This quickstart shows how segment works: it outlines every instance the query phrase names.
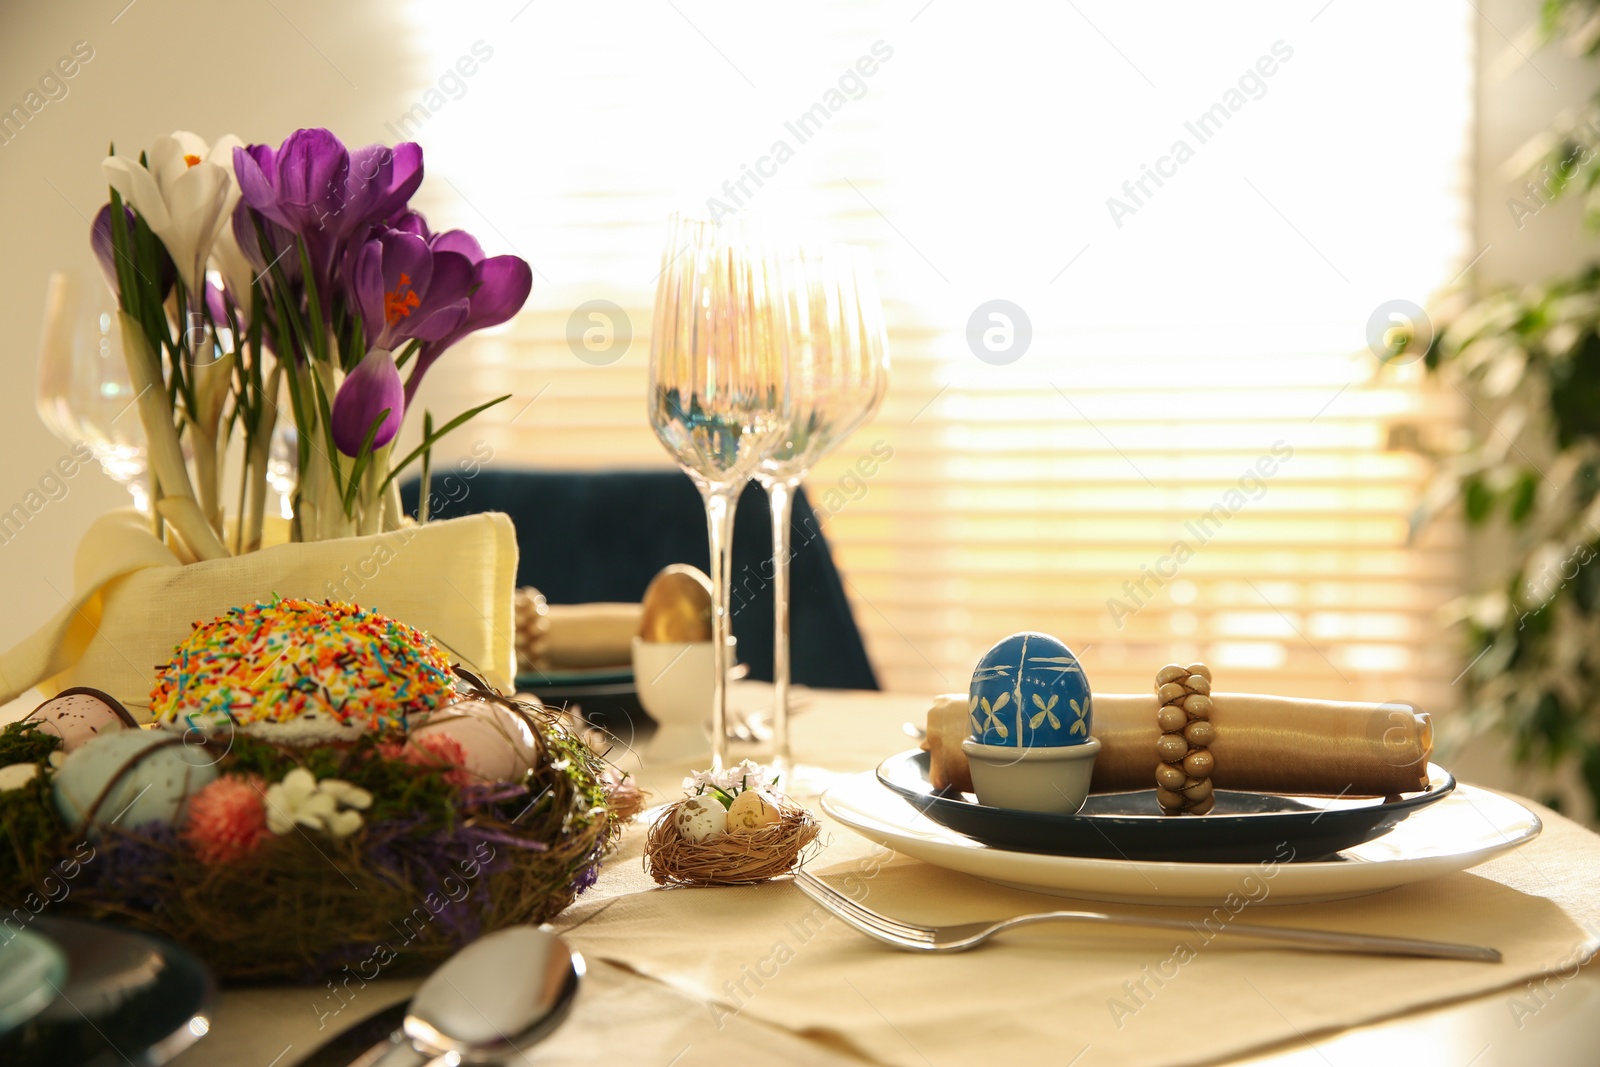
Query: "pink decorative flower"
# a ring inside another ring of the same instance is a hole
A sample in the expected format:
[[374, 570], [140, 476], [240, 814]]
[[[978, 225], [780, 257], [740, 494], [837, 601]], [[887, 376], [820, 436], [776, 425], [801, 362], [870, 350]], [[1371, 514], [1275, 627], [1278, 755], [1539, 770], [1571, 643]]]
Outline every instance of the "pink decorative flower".
[[400, 760], [412, 765], [429, 769], [451, 768], [442, 775], [445, 783], [459, 787], [468, 785], [478, 780], [464, 768], [466, 753], [460, 742], [454, 738], [439, 734], [425, 733], [411, 737], [405, 744], [391, 742], [379, 744], [377, 748], [379, 756], [386, 760]]
[[234, 862], [252, 853], [262, 841], [271, 836], [262, 799], [260, 779], [222, 776], [216, 779], [189, 799], [182, 836], [203, 863], [217, 864]]
[[429, 768], [450, 767], [443, 776], [445, 782], [458, 787], [470, 784], [474, 781], [474, 776], [463, 768], [466, 758], [465, 750], [459, 741], [452, 737], [431, 733], [425, 733], [410, 740], [402, 756], [408, 763]]

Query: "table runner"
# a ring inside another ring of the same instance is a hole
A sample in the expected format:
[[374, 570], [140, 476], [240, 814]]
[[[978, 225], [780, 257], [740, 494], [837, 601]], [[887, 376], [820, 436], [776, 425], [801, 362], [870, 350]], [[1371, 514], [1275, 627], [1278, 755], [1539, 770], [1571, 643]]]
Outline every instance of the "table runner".
[[[750, 888], [660, 889], [642, 871], [643, 827], [632, 828], [594, 888], [555, 923], [581, 951], [668, 984], [697, 1002], [714, 1025], [756, 1021], [886, 1065], [989, 1063], [998, 1050], [1017, 1061], [1091, 1065], [1198, 1064], [1241, 1055], [1253, 1049], [1522, 983], [1536, 975], [1566, 971], [1590, 954], [1600, 932], [1600, 903], [1591, 899], [1600, 878], [1600, 836], [1535, 805], [1546, 830], [1535, 842], [1471, 870], [1355, 900], [1315, 904], [1246, 907], [1247, 920], [1494, 945], [1506, 955], [1499, 965], [1309, 953], [1222, 940], [1181, 950], [1170, 933], [1042, 926], [1014, 932], [978, 951], [952, 956], [922, 956], [894, 951], [845, 928], [784, 881]], [[887, 852], [825, 818], [825, 848], [811, 868], [884, 912], [920, 922], [962, 922], [1064, 906], [1060, 898], [1007, 889]], [[862, 770], [907, 744], [899, 722], [922, 717], [924, 700], [876, 695], [820, 693], [795, 726], [798, 757], [841, 771]], [[1094, 904], [1095, 909], [1202, 919], [1208, 910]], [[665, 801], [677, 793], [673, 768], [646, 768], [640, 776]]]
[[[541, 1067], [594, 1067], [598, 1064], [643, 1064], [652, 1067], [684, 1067], [692, 1063], [743, 1064], [759, 1049], [758, 1063], [800, 1067], [847, 1067], [860, 1061], [831, 1053], [815, 1043], [752, 1020], [732, 1019], [720, 1027], [708, 1020], [699, 1004], [663, 985], [601, 961], [591, 961], [581, 992], [565, 1024], [518, 1063], [536, 1063]], [[283, 986], [246, 988], [224, 994], [209, 1035], [175, 1060], [174, 1067], [290, 1067], [348, 1026], [391, 1004], [410, 998], [421, 979], [370, 982], [337, 1016], [326, 1017], [331, 1005], [339, 1002], [324, 988]]]

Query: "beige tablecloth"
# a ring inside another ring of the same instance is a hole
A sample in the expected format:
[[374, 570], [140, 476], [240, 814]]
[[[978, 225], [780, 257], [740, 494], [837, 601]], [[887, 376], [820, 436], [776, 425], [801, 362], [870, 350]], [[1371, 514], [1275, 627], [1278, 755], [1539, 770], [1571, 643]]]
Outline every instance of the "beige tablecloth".
[[[1600, 837], [1541, 807], [1545, 832], [1532, 843], [1472, 870], [1355, 900], [1319, 904], [1252, 907], [1248, 920], [1494, 945], [1506, 955], [1501, 965], [1310, 953], [1219, 940], [1184, 959], [1169, 933], [1040, 926], [1016, 932], [978, 951], [952, 956], [923, 956], [893, 951], [843, 927], [784, 881], [751, 888], [665, 890], [654, 886], [641, 868], [642, 831], [633, 830], [598, 885], [556, 923], [584, 953], [656, 979], [695, 1000], [713, 1023], [756, 1020], [879, 1064], [989, 1064], [1001, 1049], [1012, 1062], [1102, 1065], [1203, 1064], [1304, 1035], [1366, 1022], [1571, 969], [1600, 935]], [[957, 923], [1064, 906], [1060, 898], [1011, 890], [884, 852], [830, 820], [826, 848], [811, 868], [829, 878], [863, 882], [869, 906], [916, 921]], [[796, 722], [796, 748], [803, 759], [841, 770], [862, 770], [909, 743], [898, 725], [925, 710], [923, 701], [889, 696], [820, 693]], [[1206, 910], [1094, 904], [1097, 909], [1201, 919]], [[643, 772], [664, 800], [676, 793], [674, 773], [665, 769]]]
[[[533, 1058], [540, 1063], [683, 1065], [694, 1063], [867, 1063], [931, 1067], [1047, 1063], [1073, 1067], [1198, 1064], [1229, 1060], [1272, 1046], [1500, 989], [1482, 1004], [1515, 1020], [1513, 1058], [1485, 1056], [1483, 1063], [1600, 1062], [1545, 1056], [1548, 1022], [1584, 995], [1562, 991], [1600, 929], [1600, 837], [1538, 807], [1546, 828], [1540, 839], [1477, 868], [1369, 897], [1336, 903], [1250, 907], [1247, 920], [1493, 944], [1506, 954], [1500, 965], [1316, 954], [1217, 941], [1174, 969], [1170, 935], [1046, 926], [1017, 931], [975, 952], [937, 957], [897, 953], [841, 926], [785, 881], [747, 888], [662, 890], [647, 879], [641, 861], [643, 826], [632, 827], [592, 890], [555, 922], [592, 965], [574, 1016]], [[858, 879], [870, 905], [916, 921], [962, 921], [1061, 907], [1063, 900], [1002, 888], [885, 852], [825, 818], [825, 850], [811, 868], [834, 880]], [[342, 1024], [407, 994], [415, 982], [377, 984], [326, 1032], [316, 1031], [315, 989], [254, 989], [226, 993], [210, 1036], [178, 1061], [185, 1067], [287, 1067]], [[889, 695], [815, 692], [794, 726], [801, 760], [855, 773], [910, 745], [899, 725], [925, 711], [923, 699]], [[1417, 1067], [1434, 1062], [1433, 1040], [1402, 1032], [1397, 1040], [1423, 1040], [1359, 1062]], [[645, 766], [638, 775], [659, 801], [675, 798], [685, 768]], [[1200, 917], [1201, 910], [1094, 905], [1095, 909]], [[613, 758], [634, 760], [625, 738]]]

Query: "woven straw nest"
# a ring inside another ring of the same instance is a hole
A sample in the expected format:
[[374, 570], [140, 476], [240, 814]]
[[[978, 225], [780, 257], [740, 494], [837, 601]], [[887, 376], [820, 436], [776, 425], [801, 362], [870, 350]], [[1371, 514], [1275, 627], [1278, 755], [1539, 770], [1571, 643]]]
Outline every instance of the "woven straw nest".
[[6, 821], [0, 828], [0, 907], [7, 913], [63, 882], [69, 891], [49, 906], [53, 913], [103, 920], [169, 937], [193, 949], [226, 981], [288, 979], [318, 983], [347, 974], [366, 980], [428, 970], [480, 935], [510, 924], [547, 922], [595, 880], [601, 859], [621, 829], [606, 786], [623, 783], [555, 714], [535, 704], [509, 700], [486, 688], [469, 695], [510, 705], [528, 723], [538, 743], [533, 768], [518, 782], [453, 785], [443, 780], [447, 769], [386, 758], [375, 740], [294, 749], [243, 736], [234, 737], [217, 762], [218, 771], [275, 780], [298, 765], [310, 768], [318, 778], [339, 777], [371, 792], [373, 802], [361, 831], [343, 839], [312, 831], [271, 837], [249, 854], [225, 863], [204, 863], [175, 827], [103, 827], [90, 842], [54, 815], [48, 770], [23, 789], [4, 793]]
[[755, 884], [792, 872], [818, 836], [820, 827], [810, 812], [782, 797], [777, 797], [778, 822], [748, 832], [716, 834], [698, 843], [683, 837], [678, 828], [675, 815], [688, 798], [664, 808], [649, 830], [644, 857], [646, 868], [658, 885], [727, 886]]

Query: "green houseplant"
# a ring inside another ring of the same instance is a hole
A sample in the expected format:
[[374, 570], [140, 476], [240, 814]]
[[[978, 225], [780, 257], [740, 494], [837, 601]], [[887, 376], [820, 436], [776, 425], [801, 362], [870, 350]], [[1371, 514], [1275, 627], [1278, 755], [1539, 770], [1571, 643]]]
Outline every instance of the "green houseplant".
[[[1482, 295], [1457, 294], [1436, 311], [1437, 329], [1423, 356], [1431, 373], [1466, 397], [1474, 420], [1468, 443], [1441, 464], [1440, 478], [1418, 508], [1413, 526], [1424, 524], [1445, 505], [1460, 500], [1468, 526], [1509, 544], [1504, 566], [1484, 575], [1479, 587], [1454, 606], [1466, 633], [1469, 664], [1463, 675], [1471, 724], [1508, 733], [1518, 765], [1576, 774], [1595, 813], [1600, 813], [1600, 565], [1593, 562], [1600, 553], [1600, 264], [1574, 275]], [[1568, 114], [1529, 147], [1528, 179], [1506, 205], [1519, 222], [1563, 194], [1582, 196], [1586, 226], [1600, 231], [1600, 101], [1600, 95]], [[1582, 57], [1600, 56], [1600, 0], [1545, 0], [1541, 23], [1545, 43], [1560, 39]], [[1391, 358], [1406, 352], [1417, 339], [1401, 336], [1391, 349]]]

